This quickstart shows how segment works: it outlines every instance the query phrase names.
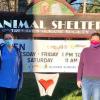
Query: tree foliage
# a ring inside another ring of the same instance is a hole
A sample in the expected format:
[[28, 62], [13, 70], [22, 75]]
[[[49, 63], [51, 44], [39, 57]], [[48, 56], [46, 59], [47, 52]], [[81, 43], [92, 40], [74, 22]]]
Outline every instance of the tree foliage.
[[71, 4], [72, 3], [76, 1], [77, 0], [66, 0], [67, 2]]
[[[86, 12], [89, 13], [100, 13], [100, 0], [87, 0]], [[77, 4], [80, 5], [79, 10], [78, 8], [78, 12], [83, 12], [83, 2], [78, 4], [79, 3], [73, 3], [78, 0], [65, 0], [72, 5], [72, 6], [76, 4], [77, 6]]]

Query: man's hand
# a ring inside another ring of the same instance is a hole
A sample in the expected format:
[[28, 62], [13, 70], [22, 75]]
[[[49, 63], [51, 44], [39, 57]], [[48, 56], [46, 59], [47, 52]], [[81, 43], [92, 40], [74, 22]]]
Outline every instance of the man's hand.
[[79, 89], [80, 88], [82, 87], [82, 81], [77, 81], [77, 85]]

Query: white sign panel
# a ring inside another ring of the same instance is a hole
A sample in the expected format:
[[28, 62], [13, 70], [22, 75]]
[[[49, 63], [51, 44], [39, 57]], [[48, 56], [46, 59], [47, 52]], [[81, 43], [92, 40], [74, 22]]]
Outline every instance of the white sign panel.
[[87, 47], [88, 45], [89, 47], [89, 41], [87, 40], [16, 40], [14, 44], [20, 48], [22, 52], [23, 60], [24, 72], [77, 72], [80, 56], [80, 54], [83, 48]]

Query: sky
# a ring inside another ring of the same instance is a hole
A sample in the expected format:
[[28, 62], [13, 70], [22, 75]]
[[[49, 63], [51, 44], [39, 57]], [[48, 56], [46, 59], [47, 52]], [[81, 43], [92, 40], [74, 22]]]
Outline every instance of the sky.
[[[74, 4], [76, 5], [72, 5], [74, 9], [75, 8], [77, 11], [80, 7], [80, 5], [79, 4]], [[73, 2], [73, 4], [76, 3], [83, 3], [83, 0], [75, 0], [77, 1]], [[87, 0], [88, 3], [92, 3], [93, 0]]]

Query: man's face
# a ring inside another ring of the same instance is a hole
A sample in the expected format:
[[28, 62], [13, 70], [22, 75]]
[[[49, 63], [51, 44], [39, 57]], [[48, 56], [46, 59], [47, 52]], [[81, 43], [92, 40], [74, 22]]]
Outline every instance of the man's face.
[[91, 41], [93, 41], [100, 42], [100, 40], [99, 36], [92, 36], [90, 40]]

